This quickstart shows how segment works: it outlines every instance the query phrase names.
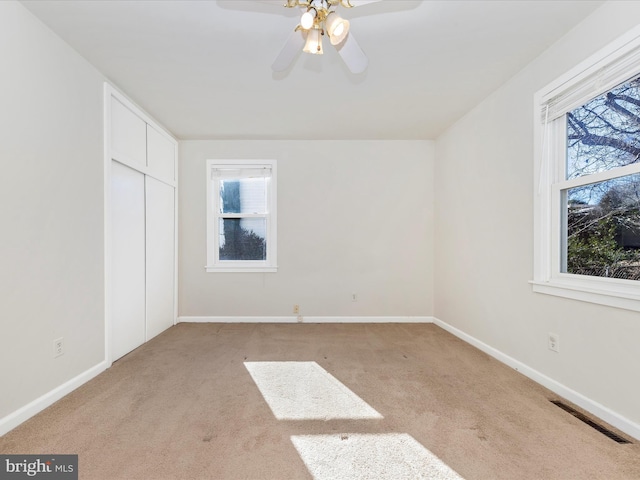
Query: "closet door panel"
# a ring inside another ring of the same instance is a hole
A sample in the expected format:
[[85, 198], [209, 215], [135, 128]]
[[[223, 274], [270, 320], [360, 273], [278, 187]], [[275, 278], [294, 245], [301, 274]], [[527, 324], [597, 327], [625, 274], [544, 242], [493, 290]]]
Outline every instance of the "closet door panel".
[[112, 322], [112, 359], [116, 360], [145, 342], [145, 179], [144, 174], [112, 160], [111, 171], [111, 241], [112, 309], [111, 314]]
[[167, 138], [150, 125], [147, 125], [147, 159], [150, 173], [160, 179], [169, 182], [175, 181], [175, 145]]
[[111, 101], [111, 152], [112, 158], [135, 167], [146, 167], [147, 163], [147, 157], [146, 122], [124, 105], [112, 96]]
[[145, 337], [149, 340], [174, 324], [175, 242], [175, 209], [174, 188], [147, 175], [146, 180], [146, 256], [147, 260], [146, 283], [147, 324]]

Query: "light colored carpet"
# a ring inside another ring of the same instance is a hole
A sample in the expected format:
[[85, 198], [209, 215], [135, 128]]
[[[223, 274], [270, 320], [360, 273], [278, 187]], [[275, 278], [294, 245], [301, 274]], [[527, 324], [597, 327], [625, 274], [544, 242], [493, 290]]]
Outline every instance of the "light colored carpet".
[[[303, 324], [256, 325], [179, 324], [115, 363], [113, 367], [0, 439], [0, 453], [78, 453], [80, 479], [167, 479], [269, 479], [278, 480], [324, 478], [331, 458], [354, 458], [343, 467], [344, 479], [369, 467], [375, 478], [376, 468], [413, 461], [403, 469], [422, 464], [420, 475], [438, 479], [430, 464], [468, 480], [633, 480], [640, 480], [640, 448], [637, 443], [620, 445], [549, 402], [557, 396], [434, 325], [384, 324], [321, 325]], [[314, 362], [326, 372], [319, 377], [333, 378], [383, 417], [378, 419], [278, 420], [245, 364], [253, 362]], [[421, 478], [398, 468], [398, 477]], [[396, 446], [372, 446], [370, 442], [377, 439]], [[334, 445], [317, 451], [316, 444]]]
[[362, 479], [383, 480], [413, 479], [418, 480], [464, 480], [437, 457], [427, 450], [408, 434], [336, 434], [332, 435], [319, 435], [293, 436], [292, 441], [315, 480], [358, 480]]
[[345, 419], [379, 419], [383, 417], [365, 402], [315, 362], [244, 362], [246, 367], [277, 420], [322, 420]]

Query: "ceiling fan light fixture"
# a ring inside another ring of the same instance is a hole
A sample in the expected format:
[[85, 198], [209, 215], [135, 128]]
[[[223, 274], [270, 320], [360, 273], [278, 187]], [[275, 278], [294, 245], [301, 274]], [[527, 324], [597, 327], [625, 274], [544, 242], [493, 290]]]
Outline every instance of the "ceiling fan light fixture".
[[368, 65], [367, 57], [350, 31], [350, 23], [341, 17], [336, 11], [342, 11], [340, 7], [347, 9], [361, 5], [382, 1], [381, 0], [284, 0], [286, 8], [301, 8], [300, 23], [290, 35], [289, 39], [272, 65], [272, 69], [276, 72], [285, 71], [293, 62], [301, 50], [306, 53], [319, 55], [323, 54], [323, 36], [327, 35], [332, 45], [336, 50], [351, 73], [360, 74], [364, 72]]
[[308, 31], [306, 42], [302, 52], [323, 55], [322, 38], [321, 31], [315, 28]]
[[302, 15], [301, 19], [300, 24], [303, 29], [307, 30], [311, 29], [314, 25], [317, 15], [317, 11], [314, 7], [309, 7], [306, 12]]
[[331, 45], [338, 45], [345, 39], [348, 34], [350, 25], [348, 21], [339, 16], [336, 12], [330, 12], [327, 16], [325, 22], [325, 26], [330, 39]]

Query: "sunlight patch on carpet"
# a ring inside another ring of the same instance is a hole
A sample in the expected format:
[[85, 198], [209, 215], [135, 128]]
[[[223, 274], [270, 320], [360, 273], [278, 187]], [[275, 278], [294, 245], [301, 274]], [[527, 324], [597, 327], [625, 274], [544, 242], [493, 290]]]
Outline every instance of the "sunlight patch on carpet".
[[465, 480], [452, 469], [408, 434], [335, 434], [333, 435], [312, 435], [292, 436], [291, 440], [315, 480], [347, 480], [351, 479], [406, 480], [428, 479], [433, 480]]
[[244, 364], [273, 413], [278, 420], [320, 420], [343, 419], [380, 419], [384, 417], [319, 365], [315, 362], [245, 362]]

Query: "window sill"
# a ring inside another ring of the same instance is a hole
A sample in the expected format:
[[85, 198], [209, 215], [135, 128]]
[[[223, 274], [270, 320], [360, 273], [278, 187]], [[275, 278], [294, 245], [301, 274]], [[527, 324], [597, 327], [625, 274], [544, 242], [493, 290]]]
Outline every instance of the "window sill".
[[237, 266], [227, 267], [209, 266], [205, 266], [205, 271], [208, 273], [276, 273], [278, 267], [261, 267], [249, 266], [245, 267]]
[[640, 312], [640, 287], [627, 281], [604, 281], [592, 278], [578, 279], [569, 277], [554, 279], [547, 281], [529, 281], [534, 292], [567, 298], [591, 303]]

